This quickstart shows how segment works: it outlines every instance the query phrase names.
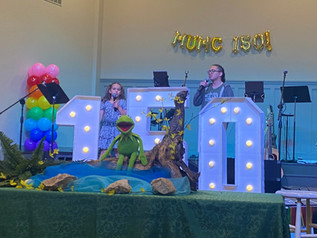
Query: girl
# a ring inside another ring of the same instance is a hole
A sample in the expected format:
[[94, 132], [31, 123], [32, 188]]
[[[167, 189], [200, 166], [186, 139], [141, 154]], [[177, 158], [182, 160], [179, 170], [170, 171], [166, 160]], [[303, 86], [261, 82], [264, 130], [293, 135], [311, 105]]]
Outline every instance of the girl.
[[[114, 138], [120, 133], [116, 127], [116, 122], [118, 118], [122, 115], [126, 115], [127, 104], [126, 101], [124, 89], [120, 83], [114, 82], [108, 86], [105, 92], [105, 96], [103, 98], [101, 103], [100, 114], [100, 122], [101, 126], [99, 136], [99, 140], [100, 158], [105, 152], [110, 145]], [[114, 148], [115, 156], [118, 157], [117, 149], [115, 144]]]

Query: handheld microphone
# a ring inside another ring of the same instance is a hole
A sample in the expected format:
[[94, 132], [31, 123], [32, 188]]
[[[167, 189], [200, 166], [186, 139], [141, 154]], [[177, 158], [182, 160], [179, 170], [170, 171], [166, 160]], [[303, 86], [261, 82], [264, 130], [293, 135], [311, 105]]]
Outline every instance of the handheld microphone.
[[284, 75], [285, 75], [289, 72], [287, 70], [284, 70]]
[[[114, 93], [112, 94], [113, 100], [114, 102], [117, 98], [116, 94]], [[119, 109], [115, 107], [114, 106], [114, 110], [117, 111]]]
[[[198, 91], [200, 91], [205, 88], [204, 86], [200, 85]], [[205, 82], [208, 83], [210, 79], [208, 77], [207, 79], [206, 77]]]

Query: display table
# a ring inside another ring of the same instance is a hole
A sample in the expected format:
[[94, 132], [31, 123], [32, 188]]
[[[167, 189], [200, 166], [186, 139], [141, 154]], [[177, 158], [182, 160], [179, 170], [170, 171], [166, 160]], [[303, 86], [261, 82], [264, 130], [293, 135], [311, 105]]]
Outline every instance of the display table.
[[[313, 224], [312, 221], [312, 215], [310, 203], [310, 199], [317, 199], [317, 192], [312, 191], [298, 190], [280, 190], [275, 193], [280, 194], [285, 198], [295, 198], [296, 200], [296, 211], [295, 232], [295, 238], [306, 237], [317, 237], [317, 234], [311, 234], [311, 228], [313, 227], [317, 228], [317, 224]], [[306, 227], [305, 232], [306, 230], [306, 235], [301, 235], [302, 226], [301, 221], [301, 208], [302, 200], [306, 200]]]
[[283, 197], [277, 194], [271, 194], [228, 192], [213, 192], [199, 191], [189, 195], [179, 196], [137, 195], [112, 195], [97, 193], [53, 192], [8, 188], [0, 188], [0, 195], [0, 237], [5, 238], [31, 237], [35, 238], [54, 237], [58, 238], [117, 237], [146, 237], [151, 238], [160, 237], [164, 238], [171, 237], [189, 237], [242, 238], [259, 238], [263, 237], [272, 238], [289, 238], [290, 236]]

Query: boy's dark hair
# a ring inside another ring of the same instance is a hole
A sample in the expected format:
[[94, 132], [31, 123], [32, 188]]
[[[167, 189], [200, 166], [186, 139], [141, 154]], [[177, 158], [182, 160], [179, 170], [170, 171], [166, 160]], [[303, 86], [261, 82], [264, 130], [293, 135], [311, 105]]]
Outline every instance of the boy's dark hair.
[[222, 72], [221, 81], [224, 83], [226, 81], [225, 77], [225, 73], [224, 69], [221, 65], [217, 64], [213, 64], [212, 66], [216, 66], [217, 67], [219, 72]]

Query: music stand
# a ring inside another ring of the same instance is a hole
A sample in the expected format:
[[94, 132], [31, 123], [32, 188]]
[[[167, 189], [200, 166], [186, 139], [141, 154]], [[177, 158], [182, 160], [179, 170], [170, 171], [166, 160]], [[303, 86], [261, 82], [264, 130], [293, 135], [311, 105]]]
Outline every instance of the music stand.
[[59, 85], [55, 83], [48, 83], [44, 84], [39, 84], [37, 85], [39, 89], [47, 100], [53, 107], [52, 108], [52, 119], [51, 138], [51, 153], [53, 153], [53, 142], [54, 138], [53, 134], [54, 130], [54, 116], [55, 104], [59, 104], [66, 103], [70, 100], [69, 99], [65, 93]]
[[[299, 103], [304, 103], [311, 102], [308, 86], [291, 86], [287, 87], [284, 87], [283, 98], [284, 103], [294, 103], [294, 119], [293, 138], [293, 161], [295, 161], [295, 136], [296, 116], [296, 104]], [[281, 90], [282, 92], [282, 88], [281, 86]]]
[[166, 71], [153, 71], [153, 73], [154, 79], [153, 77], [154, 82], [154, 86], [157, 87], [169, 87], [168, 76]]
[[264, 100], [264, 94], [263, 85], [263, 81], [248, 81], [250, 82], [245, 82], [245, 97], [249, 97], [255, 102], [263, 102]]

